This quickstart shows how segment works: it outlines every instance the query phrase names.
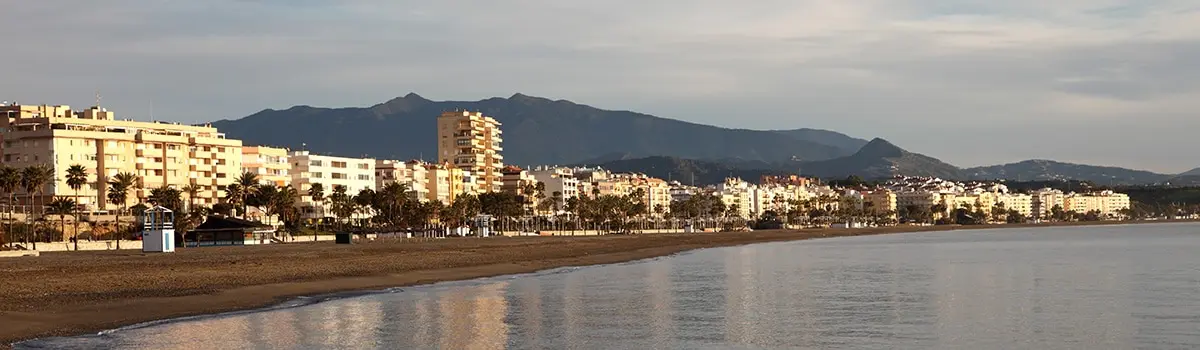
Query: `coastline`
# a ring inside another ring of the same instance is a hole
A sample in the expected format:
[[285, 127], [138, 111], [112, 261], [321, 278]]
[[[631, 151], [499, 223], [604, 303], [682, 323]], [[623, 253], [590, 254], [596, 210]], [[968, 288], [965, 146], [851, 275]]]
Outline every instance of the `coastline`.
[[587, 237], [524, 237], [481, 239], [466, 238], [411, 242], [377, 242], [349, 245], [327, 243], [181, 249], [176, 254], [146, 255], [140, 252], [112, 251], [51, 253], [35, 258], [0, 259], [0, 331], [0, 349], [20, 340], [92, 333], [150, 321], [262, 308], [277, 305], [295, 297], [409, 286], [534, 272], [561, 267], [610, 264], [670, 255], [696, 249], [822, 238], [920, 232], [1071, 226], [1173, 223], [1189, 221], [1143, 221], [964, 226], [906, 226], [857, 229], [828, 229], [761, 231], [742, 233], [715, 233], [593, 236]]

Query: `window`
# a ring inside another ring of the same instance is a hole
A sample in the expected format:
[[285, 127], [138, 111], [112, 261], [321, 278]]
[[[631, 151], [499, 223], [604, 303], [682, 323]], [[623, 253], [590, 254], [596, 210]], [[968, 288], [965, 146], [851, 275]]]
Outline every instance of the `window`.
[[323, 174], [319, 172], [313, 172], [315, 173], [310, 173], [310, 177], [313, 178], [322, 178], [323, 176]]
[[322, 166], [322, 162], [319, 160], [311, 160], [309, 164], [311, 166]]
[[227, 162], [223, 159], [217, 159], [216, 165], [225, 165], [226, 163]]
[[159, 169], [156, 169], [152, 171], [155, 176], [162, 176], [163, 174], [163, 170]]
[[225, 152], [225, 148], [223, 147], [218, 147], [218, 151], [216, 152], [221, 153]]
[[347, 175], [344, 173], [331, 173], [331, 178], [334, 179], [347, 179]]
[[168, 162], [173, 163], [179, 163], [178, 158], [176, 157], [168, 157]]
[[347, 163], [343, 161], [333, 161], [332, 163], [331, 161], [331, 166], [335, 168], [345, 168], [347, 167]]
[[172, 144], [173, 145], [168, 145], [167, 149], [170, 150], [179, 150], [181, 146]]
[[153, 149], [157, 150], [161, 150], [163, 147], [163, 145], [161, 144], [153, 144]]
[[366, 163], [361, 163], [358, 165], [358, 169], [366, 170], [370, 168], [370, 165]]
[[361, 180], [366, 181], [371, 179], [369, 175], [361, 174], [359, 175], [358, 176], [358, 180]]
[[206, 152], [211, 152], [211, 147], [209, 146], [205, 146], [201, 149]]
[[226, 173], [217, 173], [217, 174], [216, 178], [221, 179], [223, 179], [227, 177]]

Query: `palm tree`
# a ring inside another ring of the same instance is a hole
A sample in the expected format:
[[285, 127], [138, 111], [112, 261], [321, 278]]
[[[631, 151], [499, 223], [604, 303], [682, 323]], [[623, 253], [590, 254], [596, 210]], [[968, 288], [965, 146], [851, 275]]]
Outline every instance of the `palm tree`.
[[318, 203], [318, 213], [319, 217], [317, 225], [318, 229], [314, 231], [314, 242], [316, 241], [318, 232], [320, 228], [320, 223], [324, 218], [324, 207], [325, 195], [323, 185], [320, 183], [312, 183], [307, 193], [312, 199], [313, 202]]
[[116, 241], [116, 248], [120, 250], [120, 217], [127, 209], [128, 192], [136, 186], [138, 178], [135, 174], [126, 172], [116, 174], [108, 183], [109, 187], [107, 199], [110, 203], [121, 206], [116, 217], [114, 237]]
[[[245, 189], [241, 185], [237, 183], [232, 183], [226, 187], [226, 194], [225, 199], [226, 203], [230, 203], [232, 208], [231, 211], [233, 211], [236, 217], [236, 212], [239, 207], [243, 197]], [[221, 213], [226, 215], [229, 213]]]
[[161, 206], [175, 212], [181, 211], [182, 203], [182, 192], [170, 187], [165, 186], [151, 190], [147, 200], [155, 205]]
[[[65, 216], [75, 213], [76, 203], [73, 199], [64, 197], [55, 197], [48, 205], [48, 212], [53, 215], [58, 215], [60, 218], [60, 231], [65, 237]], [[77, 232], [75, 233], [76, 239], [75, 250], [78, 251], [77, 236]]]
[[[333, 188], [333, 192], [330, 196], [331, 204], [333, 208], [332, 212], [336, 223], [341, 224], [341, 218], [352, 213], [351, 205], [352, 207], [351, 198], [347, 193], [347, 188], [343, 185], [335, 185]], [[343, 229], [344, 229], [344, 226], [338, 226]]]
[[[54, 170], [44, 165], [35, 165], [23, 169], [21, 173], [21, 185], [29, 197], [29, 202], [32, 208], [29, 214], [28, 219], [33, 217], [33, 209], [37, 209], [39, 214], [44, 214], [44, 209], [40, 206], [34, 204], [37, 197], [44, 193], [44, 186], [54, 181]], [[36, 250], [36, 244], [40, 237], [36, 237], [38, 233], [36, 221], [34, 221], [33, 232], [34, 238], [32, 241], [34, 250]]]
[[[16, 200], [15, 201], [16, 192], [20, 186], [21, 182], [21, 176], [20, 171], [14, 168], [5, 165], [0, 167], [0, 190], [7, 194], [9, 199], [7, 208], [8, 220], [7, 219], [8, 225], [6, 231], [6, 236], [12, 229], [12, 210]], [[0, 237], [0, 243], [3, 243], [3, 237]]]
[[194, 184], [189, 184], [180, 189], [182, 193], [186, 194], [188, 198], [187, 203], [187, 212], [192, 212], [194, 207], [194, 200], [197, 196], [200, 189], [198, 185]]
[[[87, 182], [87, 174], [86, 169], [84, 166], [76, 164], [77, 165], [71, 165], [66, 171], [66, 183], [75, 193], [75, 201], [77, 205], [79, 201], [79, 191]], [[75, 228], [74, 233], [75, 240], [74, 241], [75, 250], [78, 251], [78, 244], [79, 218], [78, 208], [76, 208], [74, 215], [74, 224]]]
[[246, 198], [255, 195], [259, 188], [259, 178], [257, 174], [250, 172], [244, 172], [235, 181], [242, 189], [240, 200], [242, 207], [243, 219], [248, 215], [247, 211], [248, 207]]

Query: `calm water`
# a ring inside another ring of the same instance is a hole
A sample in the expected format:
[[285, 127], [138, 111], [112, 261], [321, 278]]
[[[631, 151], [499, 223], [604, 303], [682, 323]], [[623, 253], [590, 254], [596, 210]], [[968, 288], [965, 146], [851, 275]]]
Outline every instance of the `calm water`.
[[195, 319], [120, 330], [99, 336], [49, 339], [21, 344], [18, 348], [236, 349], [376, 348], [381, 349], [607, 348], [620, 349], [745, 349], [768, 348], [835, 349], [1200, 349], [1200, 225], [1141, 225], [1079, 228], [1023, 229], [908, 234], [806, 241], [703, 250], [665, 258], [615, 265], [556, 270], [543, 273], [425, 286], [266, 311]]

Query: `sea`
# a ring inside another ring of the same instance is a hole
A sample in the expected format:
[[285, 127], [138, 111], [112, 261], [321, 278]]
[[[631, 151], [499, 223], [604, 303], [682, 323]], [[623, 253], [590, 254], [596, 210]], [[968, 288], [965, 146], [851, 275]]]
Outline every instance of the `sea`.
[[543, 272], [359, 293], [301, 298], [267, 309], [154, 322], [83, 336], [39, 339], [16, 344], [16, 349], [979, 349], [1200, 349], [1200, 224], [1145, 224], [1131, 225], [973, 230], [835, 238], [696, 250], [667, 257], [608, 265], [552, 269]]

